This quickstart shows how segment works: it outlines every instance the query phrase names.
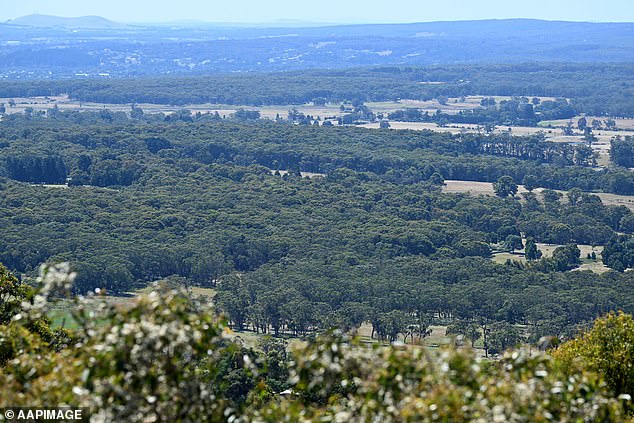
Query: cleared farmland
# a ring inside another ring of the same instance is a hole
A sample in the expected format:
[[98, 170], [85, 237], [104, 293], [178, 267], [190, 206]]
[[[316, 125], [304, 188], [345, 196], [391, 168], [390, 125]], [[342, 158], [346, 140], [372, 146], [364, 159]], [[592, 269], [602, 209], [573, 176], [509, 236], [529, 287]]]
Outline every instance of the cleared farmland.
[[[443, 192], [448, 193], [469, 193], [473, 195], [487, 195], [491, 196], [495, 195], [493, 188], [493, 184], [488, 182], [481, 182], [458, 180], [446, 180], [443, 188]], [[621, 195], [605, 193], [592, 193], [600, 198], [605, 205], [623, 205], [634, 211], [634, 196]], [[523, 185], [518, 185], [518, 194], [520, 194], [527, 191]], [[544, 189], [538, 188], [533, 191], [539, 193]], [[555, 190], [561, 193], [565, 195], [565, 191]], [[566, 201], [565, 196], [561, 201]]]

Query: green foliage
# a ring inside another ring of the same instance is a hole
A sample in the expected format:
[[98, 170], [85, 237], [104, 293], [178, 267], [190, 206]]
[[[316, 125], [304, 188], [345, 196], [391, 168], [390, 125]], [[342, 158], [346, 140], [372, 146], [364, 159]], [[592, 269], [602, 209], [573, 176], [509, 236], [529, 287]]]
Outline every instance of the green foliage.
[[634, 268], [634, 237], [620, 235], [622, 236], [613, 237], [603, 250], [602, 255], [602, 259], [604, 264], [613, 269], [622, 272], [629, 268]]
[[259, 355], [226, 339], [223, 326], [210, 311], [186, 298], [183, 292], [165, 288], [139, 298], [131, 307], [121, 308], [98, 299], [79, 299], [73, 312], [79, 326], [70, 345], [57, 351], [47, 348], [45, 343], [24, 329], [34, 309], [23, 309], [24, 318], [0, 327], [0, 352], [11, 351], [13, 355], [0, 372], [2, 391], [0, 402], [2, 406], [42, 406], [60, 404], [88, 408], [93, 416], [109, 421], [145, 421], [149, 418], [158, 418], [170, 421], [189, 419], [211, 421], [225, 421], [231, 409], [237, 409], [257, 382]]
[[629, 136], [622, 138], [618, 136], [611, 140], [610, 153], [610, 158], [615, 164], [629, 168], [634, 166], [634, 137]]
[[488, 331], [486, 348], [488, 353], [495, 354], [500, 354], [507, 350], [507, 349], [519, 346], [521, 340], [519, 331], [516, 327], [506, 322], [499, 322], [489, 326], [486, 331]]
[[585, 367], [601, 375], [616, 395], [627, 394], [631, 399], [634, 394], [634, 321], [631, 315], [620, 312], [606, 315], [595, 320], [591, 329], [581, 334], [574, 339], [563, 344], [552, 353], [558, 364], [568, 371], [580, 363]]
[[[384, 324], [415, 335], [419, 315], [457, 315], [471, 320], [483, 316], [495, 321], [506, 306], [513, 312], [501, 314], [515, 323], [553, 322], [558, 314], [566, 321], [555, 328], [567, 327], [613, 309], [634, 310], [627, 286], [634, 274], [615, 276], [542, 275], [541, 271], [564, 272], [574, 265], [565, 260], [542, 268], [510, 269], [479, 259], [491, 256], [491, 245], [510, 238], [517, 249], [520, 232], [538, 242], [606, 244], [632, 213], [626, 208], [602, 205], [597, 197], [583, 193], [574, 206], [557, 200], [541, 204], [536, 197], [525, 203], [497, 198], [440, 193], [443, 177], [495, 180], [508, 172], [517, 181], [525, 175], [539, 175], [541, 186], [597, 184], [606, 175], [572, 166], [543, 165], [532, 159], [518, 160], [495, 156], [500, 149], [523, 149], [536, 139], [321, 127], [264, 122], [244, 123], [225, 121], [215, 117], [182, 114], [167, 123], [162, 116], [143, 116], [132, 121], [118, 114], [58, 112], [54, 119], [13, 117], [0, 124], [1, 157], [47, 157], [52, 145], [73, 176], [69, 189], [44, 188], [9, 179], [0, 179], [1, 260], [12, 270], [32, 276], [41, 262], [67, 260], [78, 274], [75, 285], [77, 293], [99, 288], [122, 293], [172, 275], [186, 278], [184, 282], [218, 288], [217, 302], [233, 327], [261, 332], [303, 335], [335, 326], [353, 331], [374, 316], [384, 316]], [[530, 286], [547, 289], [538, 302], [530, 300]], [[601, 290], [604, 298], [597, 306], [584, 290]], [[325, 177], [299, 178], [300, 171], [325, 172]], [[270, 174], [270, 168], [292, 171], [284, 178]], [[479, 145], [491, 149], [480, 153], [470, 148]], [[231, 282], [237, 272], [244, 276], [241, 283]], [[394, 339], [394, 328], [379, 336]], [[393, 312], [404, 319], [385, 320]], [[87, 182], [109, 187], [83, 186]]]
[[8, 176], [19, 181], [57, 184], [66, 182], [67, 171], [65, 163], [61, 157], [52, 155], [48, 155], [44, 157], [39, 156], [7, 157], [5, 166]]
[[241, 108], [231, 115], [232, 119], [233, 118], [240, 121], [256, 120], [260, 119], [260, 112], [256, 110], [246, 110], [242, 108]]
[[[37, 290], [21, 282], [9, 272], [4, 266], [0, 263], [0, 367], [23, 353], [22, 352], [31, 348], [38, 351], [57, 350], [64, 347], [71, 339], [68, 332], [62, 329], [54, 330], [50, 327], [50, 323], [45, 310], [49, 296], [55, 296], [59, 287], [53, 283], [60, 269], [56, 268], [40, 267], [40, 275], [37, 279], [41, 286]], [[14, 324], [17, 320], [18, 324]]]
[[446, 334], [451, 335], [458, 335], [463, 337], [469, 340], [472, 348], [475, 346], [475, 342], [482, 337], [482, 329], [478, 323], [469, 321], [462, 319], [448, 326]]
[[523, 242], [521, 237], [517, 235], [508, 235], [505, 240], [504, 243], [505, 248], [510, 252], [524, 248]]
[[263, 354], [262, 360], [263, 364], [263, 374], [267, 376], [265, 381], [266, 385], [272, 392], [277, 393], [283, 392], [290, 387], [289, 380], [288, 366], [291, 358], [288, 352], [288, 345], [285, 341], [267, 335], [258, 339], [257, 347]]
[[529, 238], [526, 243], [525, 250], [525, 256], [528, 261], [534, 261], [540, 259], [542, 255], [542, 252], [538, 249], [536, 244], [534, 240], [531, 238]]
[[543, 259], [539, 262], [535, 264], [536, 268], [546, 271], [564, 271], [572, 269], [576, 267], [580, 264], [580, 251], [576, 244], [570, 244], [556, 248], [553, 252], [552, 258]]
[[622, 231], [630, 233], [634, 233], [634, 214], [630, 214], [623, 217], [620, 221], [620, 222], [619, 226]]
[[562, 196], [562, 194], [550, 189], [546, 189], [542, 191], [542, 196], [545, 203], [553, 205], [555, 203], [559, 203], [559, 201]]
[[[0, 406], [49, 406], [56, 403], [88, 408], [93, 418], [109, 421], [146, 421], [151, 418], [166, 421], [320, 421], [343, 418], [347, 421], [457, 421], [525, 419], [540, 422], [559, 421], [618, 422], [624, 419], [623, 397], [615, 398], [597, 376], [581, 366], [587, 366], [606, 378], [607, 384], [618, 392], [631, 392], [631, 373], [632, 317], [621, 314], [597, 320], [594, 331], [554, 352], [558, 360], [521, 350], [506, 353], [499, 362], [484, 362], [463, 351], [448, 350], [432, 357], [421, 347], [364, 345], [331, 333], [294, 346], [289, 358], [285, 343], [265, 336], [259, 343], [259, 352], [232, 341], [226, 328], [208, 307], [189, 299], [184, 292], [161, 285], [124, 308], [95, 298], [77, 299], [74, 314], [78, 327], [67, 344], [54, 350], [36, 334], [27, 330], [28, 322], [39, 318], [53, 292], [66, 289], [73, 277], [63, 265], [42, 272], [43, 286], [35, 292], [43, 299], [21, 305], [21, 318], [0, 326], [0, 352], [10, 351], [11, 359], [0, 364]], [[507, 324], [490, 326], [489, 342], [501, 347], [516, 343], [516, 329]], [[478, 331], [469, 323], [459, 330], [476, 340]], [[568, 358], [584, 350], [582, 363]], [[390, 320], [407, 318], [395, 312], [387, 316]]]
[[518, 188], [512, 177], [508, 176], [501, 176], [493, 185], [494, 191], [497, 196], [502, 197], [506, 197], [510, 195], [512, 198], [517, 192]]
[[523, 180], [524, 187], [530, 192], [531, 191], [538, 187], [538, 178], [534, 175], [526, 175]]
[[576, 188], [569, 190], [567, 194], [567, 195], [570, 205], [574, 206], [577, 205], [579, 201], [582, 197], [583, 193], [580, 189]]
[[622, 421], [624, 414], [619, 401], [611, 397], [605, 387], [589, 373], [583, 371], [569, 375], [558, 370], [549, 357], [541, 354], [532, 356], [526, 351], [515, 351], [504, 356], [500, 362], [491, 364], [480, 362], [465, 352], [447, 351], [431, 358], [423, 349], [407, 347], [367, 348], [327, 337], [296, 349], [290, 371], [294, 387], [292, 396], [250, 411], [247, 419], [258, 421], [316, 421], [343, 420], [353, 422], [376, 421], [393, 422], [470, 421], [503, 421], [512, 420], [540, 422], [574, 422], [579, 421], [600, 422], [613, 422]]
[[6, 326], [21, 309], [21, 305], [23, 301], [30, 301], [34, 295], [33, 290], [27, 285], [22, 283], [14, 276], [9, 272], [7, 268], [0, 264], [0, 324]]

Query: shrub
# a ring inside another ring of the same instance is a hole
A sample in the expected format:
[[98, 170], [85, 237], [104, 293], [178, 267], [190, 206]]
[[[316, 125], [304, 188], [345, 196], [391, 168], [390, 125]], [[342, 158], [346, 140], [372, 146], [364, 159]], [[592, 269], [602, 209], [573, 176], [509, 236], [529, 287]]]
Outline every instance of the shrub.
[[576, 363], [596, 372], [603, 376], [606, 382], [616, 395], [625, 394], [630, 396], [634, 395], [634, 321], [631, 315], [620, 312], [618, 313], [611, 313], [595, 320], [592, 329], [580, 335], [576, 338], [561, 345], [553, 354], [559, 364], [565, 369], [572, 369]]

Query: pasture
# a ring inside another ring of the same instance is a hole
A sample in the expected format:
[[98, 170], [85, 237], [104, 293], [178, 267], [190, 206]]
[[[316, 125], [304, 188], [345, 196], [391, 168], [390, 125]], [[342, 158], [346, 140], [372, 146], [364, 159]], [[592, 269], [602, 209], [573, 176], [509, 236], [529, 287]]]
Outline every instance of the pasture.
[[[595, 273], [603, 273], [611, 270], [601, 262], [601, 253], [603, 250], [603, 246], [598, 246], [594, 247], [590, 245], [580, 244], [576, 244], [581, 252], [581, 264], [576, 268], [570, 271], [591, 271]], [[505, 264], [509, 260], [524, 264], [528, 263], [524, 255], [524, 250], [519, 250], [512, 253], [506, 252], [494, 252], [490, 259], [499, 264]], [[544, 258], [552, 257], [554, 250], [563, 245], [553, 244], [536, 243], [537, 247], [542, 253]], [[597, 255], [597, 259], [588, 259], [587, 255], [593, 252]], [[526, 239], [522, 240], [525, 244]]]
[[[494, 195], [493, 184], [488, 182], [482, 182], [455, 180], [446, 180], [443, 188], [443, 192], [448, 193], [468, 193], [472, 195], [487, 195], [492, 196]], [[604, 205], [624, 205], [634, 212], [634, 196], [621, 195], [606, 193], [591, 193], [600, 197]], [[527, 192], [523, 185], [518, 185], [518, 195], [524, 192]], [[554, 190], [564, 195], [562, 201], [567, 201], [565, 195], [566, 191]], [[539, 193], [544, 189], [538, 188], [533, 191]]]
[[[182, 106], [147, 103], [142, 103], [135, 105], [147, 113], [172, 113], [180, 110], [187, 109], [193, 112], [210, 113], [218, 112], [222, 116], [228, 116], [241, 108], [251, 110], [258, 110], [263, 118], [274, 119], [278, 114], [285, 119], [289, 110], [295, 108], [300, 112], [308, 115], [324, 117], [338, 117], [344, 114], [340, 109], [340, 103], [330, 103], [323, 105], [316, 105], [311, 103], [291, 105], [281, 105], [261, 106], [214, 104], [207, 103], [199, 104], [189, 104]], [[61, 96], [0, 98], [0, 103], [6, 104], [6, 113], [22, 113], [27, 108], [32, 108], [35, 112], [44, 111], [56, 106], [61, 110], [88, 111], [106, 110], [130, 112], [130, 104], [124, 104], [85, 102], [70, 99], [66, 94]], [[440, 109], [443, 113], [455, 114], [462, 110], [469, 110], [479, 107], [483, 96], [467, 96], [459, 98], [449, 98], [446, 103], [441, 104], [435, 99], [426, 101], [405, 99], [396, 101], [366, 102], [366, 106], [375, 113], [381, 113], [386, 114], [403, 108], [417, 108], [434, 113]], [[512, 97], [505, 97], [497, 96], [496, 101], [508, 100]], [[16, 103], [14, 107], [9, 106], [10, 99]], [[541, 99], [548, 100], [548, 96]]]
[[[593, 120], [598, 120], [603, 122], [606, 119], [605, 116], [587, 116], [579, 115], [569, 119], [564, 119], [548, 121], [544, 121], [540, 122], [540, 126], [546, 127], [551, 126], [566, 126], [569, 121], [571, 121], [576, 125], [576, 124], [580, 118], [585, 117], [589, 125]], [[634, 118], [613, 118], [616, 123], [617, 129], [622, 130], [627, 130], [634, 131]], [[597, 130], [597, 132], [604, 132], [601, 130]], [[611, 131], [604, 131], [609, 132]]]
[[[52, 322], [52, 326], [56, 328], [64, 327], [69, 328], [75, 328], [77, 324], [73, 317], [73, 310], [77, 305], [72, 299], [61, 299], [52, 303], [48, 312], [48, 316]], [[103, 301], [118, 308], [124, 309], [131, 306], [139, 295], [149, 294], [154, 288], [151, 284], [146, 287], [132, 292], [112, 295], [107, 295], [95, 296], [87, 299], [89, 305], [93, 304], [97, 306], [98, 302]], [[211, 302], [216, 293], [216, 289], [192, 286], [185, 288], [192, 299], [202, 302]]]

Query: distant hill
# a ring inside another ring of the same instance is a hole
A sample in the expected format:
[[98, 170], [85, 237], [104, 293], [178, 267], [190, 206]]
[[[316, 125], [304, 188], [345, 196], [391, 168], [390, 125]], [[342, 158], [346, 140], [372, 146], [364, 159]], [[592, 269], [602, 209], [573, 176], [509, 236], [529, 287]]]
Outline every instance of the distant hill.
[[[374, 66], [378, 67], [407, 66], [541, 63], [634, 63], [634, 23], [610, 23], [564, 22], [523, 19], [412, 23], [408, 24], [379, 24], [312, 26], [308, 23], [281, 21], [270, 23], [271, 27], [184, 21], [159, 24], [140, 23], [124, 25], [98, 17], [63, 18], [41, 15], [30, 15], [0, 25], [0, 79], [74, 78], [79, 76], [118, 77], [187, 74], [198, 75], [229, 72], [270, 72], [313, 69], [337, 69]], [[77, 32], [75, 28], [91, 29]], [[73, 49], [66, 48], [71, 42]]]
[[51, 28], [55, 27], [76, 28], [89, 28], [98, 29], [120, 27], [123, 25], [99, 16], [67, 17], [63, 17], [48, 15], [32, 14], [7, 21], [8, 24], [35, 27], [47, 27]]

